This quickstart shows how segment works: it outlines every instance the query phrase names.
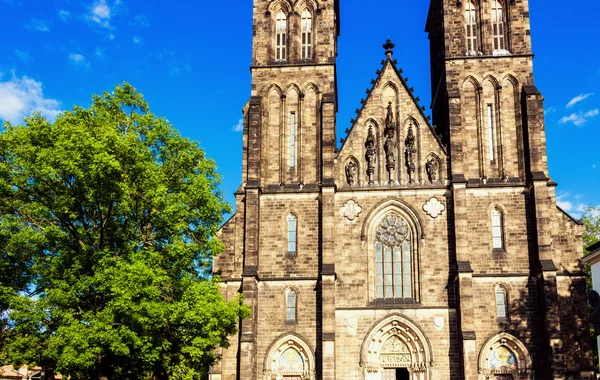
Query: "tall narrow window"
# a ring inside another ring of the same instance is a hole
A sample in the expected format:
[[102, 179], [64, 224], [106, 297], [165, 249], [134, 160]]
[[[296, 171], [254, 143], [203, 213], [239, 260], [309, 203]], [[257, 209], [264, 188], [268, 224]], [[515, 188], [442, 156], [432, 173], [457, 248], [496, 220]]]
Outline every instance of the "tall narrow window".
[[290, 115], [290, 124], [289, 128], [290, 132], [289, 139], [290, 137], [289, 146], [289, 164], [290, 168], [296, 168], [296, 128], [297, 130], [296, 121], [296, 113], [292, 112]]
[[494, 249], [504, 249], [503, 228], [503, 214], [498, 208], [493, 209], [491, 214], [492, 230], [492, 240]]
[[507, 310], [506, 293], [505, 289], [501, 286], [500, 285], [496, 287], [495, 292], [497, 318], [507, 318]]
[[296, 317], [297, 303], [296, 294], [295, 290], [291, 289], [287, 289], [286, 302], [286, 320], [289, 321], [296, 321]]
[[474, 55], [473, 53], [479, 51], [478, 44], [478, 40], [477, 36], [478, 32], [478, 28], [477, 13], [475, 5], [472, 1], [468, 0], [465, 6], [466, 29], [467, 51], [467, 55]]
[[395, 214], [388, 214], [381, 222], [376, 231], [375, 248], [376, 294], [376, 298], [412, 298], [411, 236], [409, 226], [402, 218]]
[[305, 9], [302, 15], [302, 49], [301, 53], [302, 59], [312, 59], [313, 35], [313, 29], [312, 15], [308, 9]]
[[493, 108], [491, 104], [487, 104], [487, 115], [488, 135], [489, 157], [489, 161], [494, 161], [495, 157], [494, 134]]
[[283, 11], [279, 11], [276, 18], [276, 61], [282, 61], [286, 60], [287, 33], [287, 19]]
[[493, 46], [495, 51], [506, 50], [505, 41], [505, 23], [504, 18], [503, 3], [499, 0], [492, 0], [492, 16], [493, 38]]
[[291, 214], [287, 217], [288, 243], [288, 255], [297, 255], [297, 219], [295, 215]]

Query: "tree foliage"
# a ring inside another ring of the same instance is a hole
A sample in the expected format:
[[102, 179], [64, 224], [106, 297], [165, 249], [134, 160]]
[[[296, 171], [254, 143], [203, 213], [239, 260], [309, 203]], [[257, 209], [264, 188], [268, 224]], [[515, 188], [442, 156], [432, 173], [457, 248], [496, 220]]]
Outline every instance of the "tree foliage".
[[600, 206], [592, 207], [594, 206], [588, 206], [585, 210], [581, 220], [584, 224], [585, 229], [583, 236], [584, 249], [590, 246], [600, 240]]
[[7, 319], [4, 327], [5, 353], [15, 366], [28, 363], [40, 364], [75, 379], [105, 378], [112, 379], [197, 379], [216, 358], [214, 349], [218, 346], [227, 346], [227, 336], [236, 332], [240, 317], [248, 316], [249, 311], [240, 298], [228, 303], [221, 298], [216, 281], [208, 276], [211, 258], [223, 248], [213, 237], [229, 208], [218, 189], [220, 181], [214, 161], [208, 159], [196, 142], [181, 137], [167, 121], [152, 114], [142, 95], [126, 82], [112, 92], [94, 96], [90, 108], [77, 107], [61, 114], [53, 124], [37, 114], [25, 119], [25, 126], [5, 125], [0, 137], [0, 310]]

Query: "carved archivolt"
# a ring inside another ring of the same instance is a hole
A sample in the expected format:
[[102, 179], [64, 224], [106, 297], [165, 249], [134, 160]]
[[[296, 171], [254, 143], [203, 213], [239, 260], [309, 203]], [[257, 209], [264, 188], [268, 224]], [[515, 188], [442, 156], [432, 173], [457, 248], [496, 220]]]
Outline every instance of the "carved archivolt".
[[479, 380], [488, 380], [495, 379], [501, 376], [511, 376], [515, 379], [532, 379], [532, 364], [531, 357], [525, 345], [517, 338], [507, 333], [501, 333], [490, 338], [483, 346], [480, 353], [478, 366], [479, 372]]
[[360, 366], [364, 372], [364, 380], [382, 380], [382, 370], [389, 368], [407, 368], [411, 375], [411, 380], [426, 380], [431, 379], [431, 368], [433, 364], [432, 350], [428, 340], [420, 328], [407, 318], [400, 315], [393, 315], [375, 325], [363, 343]]
[[279, 380], [290, 377], [295, 379], [310, 380], [315, 380], [316, 378], [314, 354], [304, 340], [295, 335], [287, 335], [280, 338], [271, 345], [266, 357], [263, 372], [263, 380]]

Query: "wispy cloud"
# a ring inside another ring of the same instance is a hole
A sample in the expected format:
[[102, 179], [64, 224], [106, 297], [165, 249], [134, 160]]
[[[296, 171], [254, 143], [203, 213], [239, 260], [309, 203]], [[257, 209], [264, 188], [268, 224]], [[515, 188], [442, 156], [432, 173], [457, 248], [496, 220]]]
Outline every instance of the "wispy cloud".
[[88, 69], [90, 66], [89, 62], [86, 60], [85, 56], [82, 55], [77, 53], [70, 53], [68, 57], [69, 59], [75, 66]]
[[233, 127], [233, 131], [238, 132], [239, 132], [243, 131], [244, 125], [244, 120], [243, 118], [239, 120], [237, 124]]
[[6, 81], [2, 81], [2, 76], [0, 73], [0, 99], [3, 99], [0, 103], [0, 119], [14, 123], [18, 123], [22, 121], [23, 117], [30, 115], [35, 111], [39, 111], [41, 115], [53, 121], [60, 112], [60, 102], [54, 99], [45, 98], [43, 92], [42, 83], [30, 78], [26, 76], [19, 78], [13, 74], [11, 79]]
[[593, 109], [586, 112], [585, 111], [576, 113], [572, 113], [571, 115], [565, 116], [561, 118], [560, 123], [563, 124], [572, 123], [576, 126], [581, 126], [588, 122], [591, 119], [599, 115], [600, 111], [599, 109]]
[[566, 108], [571, 108], [577, 104], [581, 102], [594, 95], [593, 93], [590, 93], [586, 94], [581, 94], [577, 96], [570, 100], [568, 104], [567, 103]]
[[29, 19], [25, 25], [26, 28], [33, 31], [44, 32], [50, 32], [51, 28], [51, 24], [50, 22], [46, 20], [36, 19]]
[[578, 194], [572, 197], [570, 192], [564, 192], [557, 195], [557, 206], [574, 217], [577, 218], [581, 218], [583, 214], [589, 206], [581, 201], [583, 195]]
[[126, 8], [124, 2], [120, 0], [116, 0], [109, 2], [106, 0], [96, 0], [89, 9], [88, 19], [95, 25], [108, 30], [113, 30], [112, 19], [113, 21], [114, 17], [125, 12]]
[[59, 18], [63, 21], [66, 22], [70, 21], [70, 20], [72, 17], [72, 15], [70, 11], [66, 10], [59, 10], [58, 13]]
[[3, 3], [13, 7], [16, 6], [21, 6], [22, 4], [20, 0], [0, 0], [0, 3]]
[[21, 50], [20, 49], [16, 49], [15, 52], [15, 54], [20, 61], [24, 63], [29, 63], [32, 61], [31, 57], [29, 53]]
[[98, 58], [99, 59], [104, 60], [106, 57], [106, 53], [105, 55], [104, 49], [98, 47], [98, 48], [95, 49], [94, 56]]
[[105, 0], [101, 0], [95, 2], [92, 6], [90, 14], [90, 20], [94, 22], [100, 26], [106, 28], [110, 28], [111, 10], [110, 6], [106, 2]]
[[131, 22], [131, 26], [132, 25], [140, 27], [148, 27], [149, 25], [149, 20], [147, 15], [143, 14], [138, 14], [140, 15], [136, 15]]
[[555, 112], [556, 112], [556, 107], [552, 106], [553, 107], [550, 107], [544, 110], [544, 112], [546, 115], [551, 114]]
[[133, 43], [136, 44], [142, 44], [144, 40], [143, 38], [138, 36], [134, 36], [133, 39]]
[[557, 206], [559, 207], [566, 212], [570, 212], [572, 211], [574, 207], [572, 202], [566, 198], [570, 197], [570, 193], [563, 193], [559, 195], [557, 195]]

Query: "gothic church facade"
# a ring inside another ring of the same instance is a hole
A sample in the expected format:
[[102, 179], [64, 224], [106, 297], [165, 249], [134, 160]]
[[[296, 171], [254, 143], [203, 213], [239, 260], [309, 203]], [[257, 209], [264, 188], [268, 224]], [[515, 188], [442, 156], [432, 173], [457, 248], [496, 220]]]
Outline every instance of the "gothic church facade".
[[213, 380], [304, 380], [579, 379], [592, 378], [585, 279], [580, 259], [582, 226], [556, 207], [555, 184], [549, 177], [546, 150], [543, 97], [534, 86], [528, 0], [432, 0], [426, 26], [431, 46], [432, 124], [393, 56], [394, 44], [386, 43], [384, 61], [340, 149], [336, 144], [337, 79], [336, 74], [337, 41], [340, 31], [339, 0], [254, 0], [252, 75], [252, 94], [244, 110], [242, 185], [236, 193], [236, 213], [218, 233], [226, 249], [214, 262], [227, 300], [242, 292], [253, 316], [241, 322], [239, 335], [230, 339], [231, 346], [220, 351], [221, 359], [212, 369]]

